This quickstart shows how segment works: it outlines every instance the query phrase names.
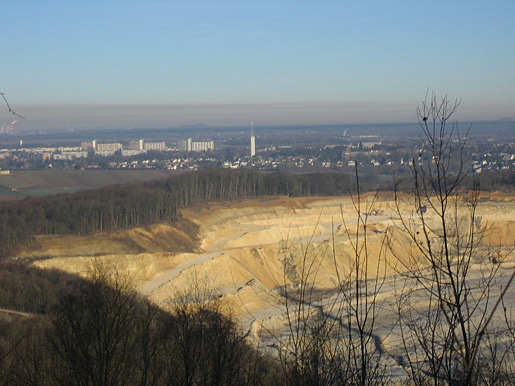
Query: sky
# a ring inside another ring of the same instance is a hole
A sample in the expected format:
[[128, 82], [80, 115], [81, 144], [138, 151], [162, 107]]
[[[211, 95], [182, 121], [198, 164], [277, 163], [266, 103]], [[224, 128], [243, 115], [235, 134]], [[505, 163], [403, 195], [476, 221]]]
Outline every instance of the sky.
[[[456, 118], [464, 120], [489, 120], [515, 116], [515, 2], [507, 0], [459, 1], [303, 1], [256, 1], [137, 0], [71, 1], [2, 0], [0, 10], [0, 86], [13, 110], [26, 117], [15, 122], [16, 129], [163, 128], [197, 124], [239, 126], [254, 121], [255, 126], [411, 122], [416, 120], [415, 109], [428, 91], [462, 101]], [[0, 104], [0, 125], [12, 121], [6, 106]]]

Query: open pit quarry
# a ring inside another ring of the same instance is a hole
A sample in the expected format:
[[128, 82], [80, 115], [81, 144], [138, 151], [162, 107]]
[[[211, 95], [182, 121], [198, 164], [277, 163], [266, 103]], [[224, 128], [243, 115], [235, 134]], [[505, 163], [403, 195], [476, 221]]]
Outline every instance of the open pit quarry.
[[[317, 305], [333, 301], [334, 297], [331, 292], [353, 265], [355, 244], [358, 236], [360, 241], [364, 240], [365, 226], [357, 222], [356, 201], [348, 196], [333, 198], [271, 198], [241, 201], [209, 203], [182, 210], [182, 218], [198, 227], [197, 239], [191, 235], [183, 227], [161, 224], [147, 227], [90, 236], [44, 236], [39, 238], [36, 247], [23, 253], [23, 257], [33, 259], [33, 265], [44, 268], [54, 268], [86, 276], [93, 259], [103, 261], [129, 275], [135, 288], [164, 309], [172, 307], [177, 299], [192, 292], [207, 290], [220, 299], [226, 310], [239, 319], [244, 327], [251, 329], [254, 336], [266, 344], [272, 331], [284, 331], [284, 303], [280, 290], [286, 286], [296, 286], [303, 276], [321, 295], [317, 301]], [[375, 301], [380, 303], [378, 335], [384, 350], [394, 351], [399, 338], [391, 329], [395, 322], [395, 297], [399, 284], [399, 278], [410, 259], [416, 258], [415, 248], [407, 237], [399, 231], [399, 216], [392, 194], [385, 193], [375, 198], [369, 194], [361, 197], [362, 219], [366, 219], [367, 265], [369, 280], [380, 275], [382, 284]], [[477, 249], [481, 252], [470, 270], [470, 280], [479, 280], [484, 264], [491, 264], [492, 256], [508, 256], [500, 264], [498, 286], [492, 289], [492, 295], [498, 293], [515, 266], [513, 253], [509, 253], [515, 244], [515, 197], [485, 193], [480, 199], [476, 214], [475, 226], [482, 239]], [[405, 216], [413, 215], [415, 211], [411, 205], [401, 203], [400, 209]], [[515, 290], [509, 290], [506, 296], [506, 306], [515, 305]], [[308, 273], [300, 271], [303, 259], [311, 269]], [[395, 257], [386, 245], [386, 235], [396, 252]], [[428, 211], [426, 219], [429, 223], [434, 220]]]

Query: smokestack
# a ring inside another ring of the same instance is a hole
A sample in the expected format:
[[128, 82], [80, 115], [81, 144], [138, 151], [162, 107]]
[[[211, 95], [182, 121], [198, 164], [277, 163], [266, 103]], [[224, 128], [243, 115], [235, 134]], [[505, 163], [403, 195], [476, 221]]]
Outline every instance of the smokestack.
[[253, 122], [251, 122], [251, 129], [250, 146], [250, 157], [254, 157], [255, 155], [255, 138], [253, 130]]
[[13, 119], [15, 120], [12, 120], [9, 126], [7, 131], [11, 134], [15, 133], [14, 132], [14, 125], [17, 121], [17, 119]]

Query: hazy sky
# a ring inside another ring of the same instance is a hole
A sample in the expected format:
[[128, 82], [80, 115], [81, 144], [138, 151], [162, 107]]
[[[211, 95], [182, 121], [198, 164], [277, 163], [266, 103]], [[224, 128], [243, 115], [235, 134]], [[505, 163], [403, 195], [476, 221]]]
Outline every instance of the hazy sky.
[[[186, 1], [31, 1], [3, 0], [0, 9], [0, 91], [5, 92], [12, 108], [28, 118], [16, 123], [17, 128], [170, 127], [188, 124], [241, 125], [253, 120], [256, 125], [330, 123], [406, 122], [415, 120], [415, 107], [423, 98], [427, 88], [463, 100], [458, 118], [477, 120], [515, 116], [515, 2], [510, 0], [456, 1], [280, 1]], [[9, 122], [9, 115], [1, 104], [0, 123]]]

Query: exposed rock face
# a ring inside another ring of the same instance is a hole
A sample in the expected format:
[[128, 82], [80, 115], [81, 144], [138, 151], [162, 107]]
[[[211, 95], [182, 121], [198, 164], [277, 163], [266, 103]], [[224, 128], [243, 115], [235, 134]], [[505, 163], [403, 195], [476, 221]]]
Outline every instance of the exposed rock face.
[[[184, 222], [173, 226], [166, 224], [83, 237], [74, 236], [40, 237], [38, 249], [24, 252], [24, 257], [36, 258], [35, 264], [42, 267], [53, 267], [80, 274], [85, 273], [93, 256], [109, 261], [130, 274], [136, 286], [158, 303], [164, 306], [178, 293], [192, 287], [194, 280], [206, 283], [224, 298], [231, 309], [238, 315], [260, 315], [275, 302], [279, 287], [296, 283], [300, 258], [317, 259], [311, 278], [315, 287], [322, 290], [334, 286], [337, 271], [349, 270], [353, 256], [352, 243], [357, 235], [362, 236], [365, 229], [356, 225], [356, 213], [352, 200], [348, 197], [327, 199], [313, 198], [280, 198], [208, 204], [182, 211]], [[369, 275], [394, 275], [397, 269], [394, 260], [378, 271], [379, 259], [390, 258], [384, 250], [384, 237], [388, 232], [396, 243], [409, 252], [409, 246], [399, 232], [392, 231], [397, 220], [394, 206], [390, 197], [380, 197], [366, 216], [366, 222]], [[515, 240], [515, 200], [510, 196], [501, 199], [483, 200], [478, 209], [477, 229], [484, 230], [484, 247], [497, 248], [513, 245]], [[372, 202], [372, 196], [363, 196], [363, 202]]]

